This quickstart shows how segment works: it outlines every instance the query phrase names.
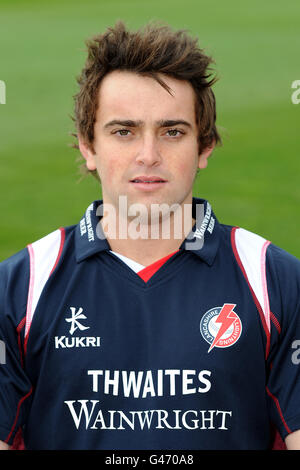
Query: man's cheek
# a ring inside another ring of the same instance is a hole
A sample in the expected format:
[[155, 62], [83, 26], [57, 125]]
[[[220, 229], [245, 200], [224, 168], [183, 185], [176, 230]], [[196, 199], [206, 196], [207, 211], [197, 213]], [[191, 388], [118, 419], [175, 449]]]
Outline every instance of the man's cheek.
[[100, 177], [106, 184], [110, 184], [114, 179], [116, 173], [119, 166], [118, 162], [112, 157], [107, 160], [102, 159], [100, 158], [98, 162], [98, 170]]
[[193, 180], [197, 170], [197, 164], [193, 164], [187, 165], [187, 163], [183, 161], [178, 163], [176, 169], [176, 173], [180, 178], [182, 182], [186, 181], [186, 184], [190, 184]]

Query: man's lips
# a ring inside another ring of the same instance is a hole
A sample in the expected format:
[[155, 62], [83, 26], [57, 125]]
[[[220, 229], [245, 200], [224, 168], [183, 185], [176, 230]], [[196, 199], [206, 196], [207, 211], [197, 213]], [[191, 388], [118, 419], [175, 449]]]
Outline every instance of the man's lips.
[[166, 180], [160, 177], [154, 176], [139, 176], [130, 180], [131, 182], [138, 183], [162, 183], [166, 182]]
[[137, 188], [144, 191], [150, 191], [154, 189], [156, 189], [162, 186], [168, 182], [163, 178], [156, 176], [148, 176], [144, 175], [142, 176], [137, 176], [130, 180], [130, 184], [131, 183]]

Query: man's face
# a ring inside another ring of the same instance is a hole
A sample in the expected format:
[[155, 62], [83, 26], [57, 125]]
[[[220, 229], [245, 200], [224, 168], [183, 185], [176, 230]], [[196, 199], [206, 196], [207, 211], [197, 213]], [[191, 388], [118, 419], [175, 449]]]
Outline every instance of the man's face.
[[191, 85], [185, 81], [181, 81], [162, 75], [161, 77], [172, 91], [172, 96], [155, 79], [124, 71], [114, 71], [104, 77], [99, 90], [99, 102], [94, 129], [94, 154], [79, 139], [80, 149], [86, 159], [88, 170], [97, 170], [102, 186], [103, 202], [113, 204], [117, 210], [120, 195], [127, 196], [128, 207], [134, 203], [143, 203], [150, 211], [150, 205], [166, 203], [170, 205], [177, 203], [181, 205], [192, 202], [192, 188], [197, 168], [205, 168], [207, 158], [211, 152], [212, 148], [198, 155], [198, 133], [195, 116], [195, 95]]

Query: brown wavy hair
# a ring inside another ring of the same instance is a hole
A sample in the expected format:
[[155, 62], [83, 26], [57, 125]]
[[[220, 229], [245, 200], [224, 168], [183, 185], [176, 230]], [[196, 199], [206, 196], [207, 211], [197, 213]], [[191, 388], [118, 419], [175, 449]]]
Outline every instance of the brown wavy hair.
[[[104, 76], [115, 70], [131, 71], [144, 76], [149, 76], [155, 79], [171, 94], [170, 89], [158, 74], [164, 74], [176, 79], [189, 81], [195, 91], [196, 101], [195, 110], [197, 123], [199, 130], [199, 153], [214, 142], [221, 145], [221, 139], [216, 126], [216, 108], [215, 97], [211, 87], [216, 82], [217, 78], [212, 76], [210, 65], [215, 62], [198, 46], [198, 41], [187, 34], [186, 30], [173, 31], [169, 26], [150, 23], [143, 28], [135, 32], [128, 30], [122, 21], [118, 21], [114, 27], [110, 27], [102, 34], [97, 35], [86, 41], [87, 51], [87, 57], [85, 65], [77, 79], [79, 87], [79, 92], [73, 96], [75, 104], [75, 116], [71, 118], [75, 123], [77, 133], [71, 133], [78, 140], [78, 133], [93, 153], [94, 127], [96, 119], [96, 112], [99, 105], [98, 100], [99, 87]], [[99, 179], [96, 171], [89, 171], [83, 163], [81, 170], [86, 173], [92, 173]], [[71, 147], [79, 149], [78, 142]]]

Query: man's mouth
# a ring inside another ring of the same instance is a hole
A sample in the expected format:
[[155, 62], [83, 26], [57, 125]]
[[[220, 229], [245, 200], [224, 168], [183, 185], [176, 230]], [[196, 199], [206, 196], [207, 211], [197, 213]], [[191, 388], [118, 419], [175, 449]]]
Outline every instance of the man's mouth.
[[162, 178], [154, 176], [140, 176], [130, 180], [130, 181], [134, 183], [143, 183], [147, 184], [156, 183], [164, 183], [167, 181]]

